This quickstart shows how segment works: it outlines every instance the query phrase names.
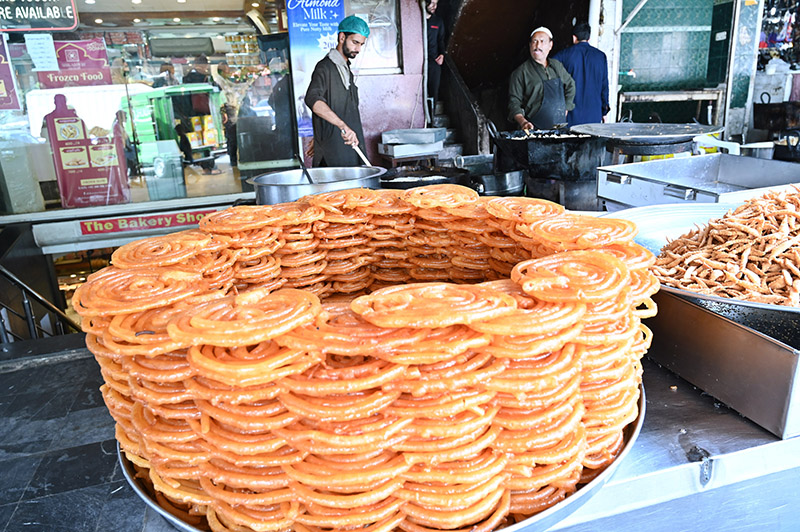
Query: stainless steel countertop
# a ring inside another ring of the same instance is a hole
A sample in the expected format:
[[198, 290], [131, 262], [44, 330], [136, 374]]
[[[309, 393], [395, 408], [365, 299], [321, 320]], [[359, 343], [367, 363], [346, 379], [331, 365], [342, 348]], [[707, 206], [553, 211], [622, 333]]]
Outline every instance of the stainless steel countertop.
[[[794, 479], [800, 478], [800, 438], [781, 440], [671, 372], [645, 358], [643, 379], [647, 398], [644, 425], [635, 445], [609, 481], [583, 506], [549, 531], [581, 529], [580, 525], [692, 496], [785, 471], [796, 470]], [[759, 519], [759, 515], [752, 515], [753, 524]], [[721, 524], [716, 530], [730, 530]]]

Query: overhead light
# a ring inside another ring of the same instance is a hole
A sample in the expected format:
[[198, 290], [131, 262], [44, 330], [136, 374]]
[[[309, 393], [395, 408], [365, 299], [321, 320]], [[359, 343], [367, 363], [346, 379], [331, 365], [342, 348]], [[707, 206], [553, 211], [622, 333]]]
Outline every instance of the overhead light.
[[252, 2], [254, 3], [251, 3], [251, 6], [255, 8], [259, 7], [260, 5], [260, 4], [256, 2]]
[[101, 24], [103, 23], [103, 19], [99, 18], [98, 18], [93, 21], [97, 24]]
[[172, 19], [174, 23], [175, 22], [181, 22], [181, 19], [178, 17], [176, 17]]
[[134, 4], [141, 4], [142, 0], [132, 0], [130, 1]]
[[141, 21], [142, 20], [138, 18], [134, 18], [133, 21], [135, 23], [140, 23]]
[[95, 4], [95, 0], [85, 0], [85, 3], [88, 4]]
[[217, 22], [219, 22], [221, 20], [220, 17], [214, 17], [213, 16], [212, 21]]
[[177, 0], [178, 3], [186, 3], [186, 0]]

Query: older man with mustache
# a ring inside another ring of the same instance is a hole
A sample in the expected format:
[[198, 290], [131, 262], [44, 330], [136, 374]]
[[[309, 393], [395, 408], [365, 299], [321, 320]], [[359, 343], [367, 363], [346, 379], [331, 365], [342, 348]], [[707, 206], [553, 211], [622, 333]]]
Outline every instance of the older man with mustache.
[[550, 129], [566, 124], [568, 111], [574, 109], [575, 82], [561, 63], [548, 57], [553, 45], [553, 36], [548, 28], [540, 27], [531, 32], [529, 47], [531, 57], [511, 73], [509, 81], [509, 91], [508, 118], [522, 130], [541, 129]]

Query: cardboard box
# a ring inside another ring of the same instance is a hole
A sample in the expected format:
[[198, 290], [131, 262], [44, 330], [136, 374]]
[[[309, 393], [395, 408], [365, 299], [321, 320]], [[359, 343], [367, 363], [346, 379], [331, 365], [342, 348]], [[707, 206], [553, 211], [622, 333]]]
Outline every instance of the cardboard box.
[[202, 132], [203, 128], [203, 120], [201, 116], [193, 116], [192, 118], [191, 116], [191, 121], [193, 130], [197, 132]]
[[212, 115], [203, 115], [202, 118], [203, 130], [209, 129], [215, 129], [215, 126]]
[[193, 148], [201, 147], [203, 141], [201, 132], [190, 132], [186, 134]]
[[203, 130], [203, 141], [204, 145], [211, 146], [215, 146], [219, 144], [219, 137], [218, 133], [216, 129], [212, 127], [213, 128], [207, 128]]

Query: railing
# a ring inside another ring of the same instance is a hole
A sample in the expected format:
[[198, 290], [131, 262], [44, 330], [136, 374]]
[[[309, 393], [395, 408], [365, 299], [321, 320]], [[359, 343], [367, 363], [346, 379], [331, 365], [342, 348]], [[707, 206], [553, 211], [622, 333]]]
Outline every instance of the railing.
[[[0, 305], [6, 312], [0, 312], [0, 343], [4, 344], [14, 341], [67, 334], [69, 328], [80, 333], [81, 327], [68, 316], [64, 312], [27, 285], [6, 268], [0, 265], [0, 275], [4, 278], [14, 287], [20, 291], [20, 298], [21, 310], [13, 308], [1, 300]], [[56, 317], [53, 327], [54, 331], [49, 331], [40, 326], [34, 311], [33, 303], [37, 303], [48, 313]], [[25, 323], [28, 331], [27, 339], [19, 332], [15, 332], [9, 322], [12, 315]], [[11, 299], [6, 296], [5, 301]]]
[[445, 55], [445, 62], [443, 72], [443, 87], [445, 93], [443, 99], [447, 104], [449, 112], [451, 109], [460, 111], [451, 115], [464, 145], [465, 154], [491, 153], [491, 143], [487, 127], [487, 119], [472, 95], [458, 71], [457, 67], [449, 55]]

